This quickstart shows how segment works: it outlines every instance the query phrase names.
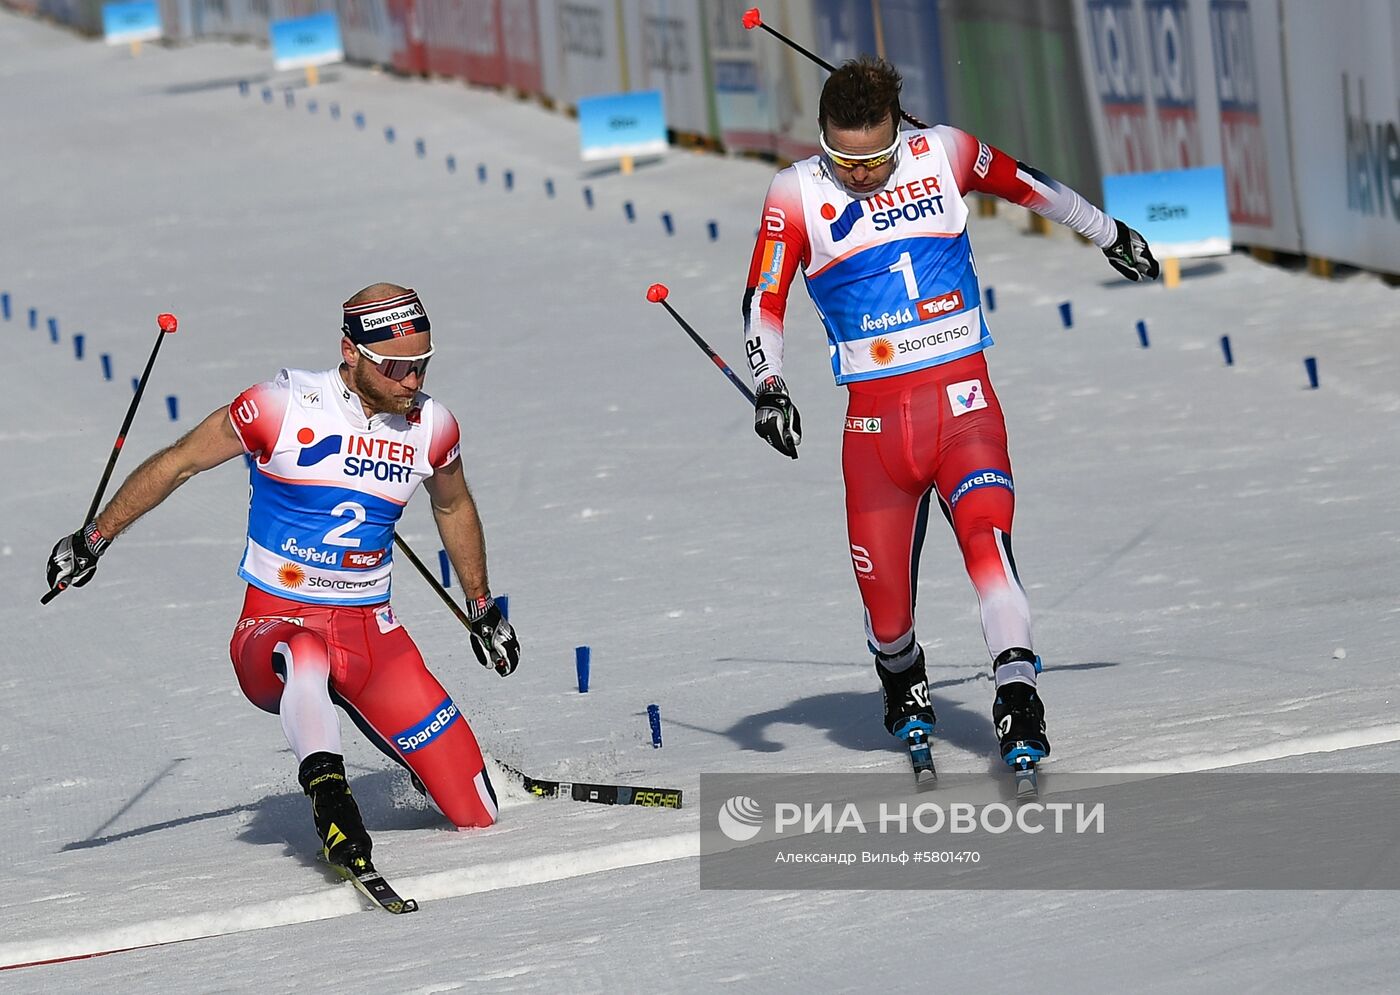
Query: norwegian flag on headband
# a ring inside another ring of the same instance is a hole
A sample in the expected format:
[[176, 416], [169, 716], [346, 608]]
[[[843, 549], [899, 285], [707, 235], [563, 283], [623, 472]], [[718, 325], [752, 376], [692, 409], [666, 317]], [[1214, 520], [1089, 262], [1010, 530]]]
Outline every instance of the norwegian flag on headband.
[[429, 331], [431, 326], [423, 306], [415, 291], [408, 290], [404, 293], [388, 298], [354, 304], [347, 302], [343, 305], [344, 321], [341, 329], [354, 343], [367, 344]]

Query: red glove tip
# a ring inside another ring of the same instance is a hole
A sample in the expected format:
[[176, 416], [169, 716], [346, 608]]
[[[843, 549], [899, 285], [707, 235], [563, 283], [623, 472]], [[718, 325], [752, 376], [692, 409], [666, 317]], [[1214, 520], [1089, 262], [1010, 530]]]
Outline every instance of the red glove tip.
[[656, 283], [649, 287], [646, 294], [648, 301], [655, 303], [659, 303], [667, 298], [669, 292], [667, 287], [664, 284]]
[[157, 319], [160, 330], [165, 333], [173, 333], [177, 330], [178, 320], [175, 315], [168, 313], [163, 313], [158, 315]]
[[762, 25], [761, 15], [758, 7], [747, 9], [743, 15], [743, 23], [746, 29], [751, 30]]

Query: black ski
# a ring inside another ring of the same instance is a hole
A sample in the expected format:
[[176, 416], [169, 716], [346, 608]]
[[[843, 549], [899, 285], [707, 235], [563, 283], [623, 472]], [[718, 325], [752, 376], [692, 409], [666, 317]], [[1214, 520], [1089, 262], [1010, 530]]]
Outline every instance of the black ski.
[[916, 785], [922, 786], [936, 784], [937, 774], [931, 752], [931, 742], [927, 732], [922, 729], [914, 729], [907, 734], [906, 741]]
[[678, 809], [682, 807], [682, 789], [563, 781], [532, 777], [508, 765], [501, 764], [502, 768], [521, 783], [530, 793], [542, 798], [570, 798], [575, 801], [611, 805], [632, 805], [646, 807]]
[[360, 873], [356, 873], [344, 866], [326, 861], [333, 870], [352, 884], [354, 888], [378, 907], [394, 914], [404, 914], [417, 911], [419, 907], [416, 900], [402, 898], [377, 870], [372, 868]]

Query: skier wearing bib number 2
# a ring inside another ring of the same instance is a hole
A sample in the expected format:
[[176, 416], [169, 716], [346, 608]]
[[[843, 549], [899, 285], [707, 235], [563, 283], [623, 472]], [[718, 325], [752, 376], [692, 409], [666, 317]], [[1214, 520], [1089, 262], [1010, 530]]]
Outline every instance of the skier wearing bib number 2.
[[867, 636], [884, 694], [886, 729], [908, 743], [926, 742], [934, 724], [923, 651], [915, 640], [914, 611], [917, 569], [930, 501], [935, 496], [954, 530], [976, 593], [996, 686], [993, 714], [1002, 757], [1014, 769], [1029, 769], [1051, 751], [1036, 683], [1040, 663], [1033, 649], [1028, 602], [1010, 549], [1014, 491], [1001, 406], [989, 380], [983, 351], [991, 345], [966, 228], [966, 194], [978, 192], [999, 196], [1073, 229], [1101, 247], [1115, 269], [1129, 280], [1156, 279], [1159, 267], [1141, 235], [1092, 206], [1072, 190], [963, 131], [946, 125], [900, 132], [900, 76], [887, 62], [867, 58], [846, 63], [830, 76], [820, 98], [818, 122], [823, 153], [780, 170], [768, 190], [744, 299], [745, 345], [755, 384], [757, 434], [781, 453], [796, 459], [801, 423], [782, 376], [783, 322], [789, 288], [799, 268], [828, 335], [836, 381], [849, 389], [842, 458], [850, 550], [865, 611]]
[[191, 477], [242, 454], [250, 467], [251, 489], [247, 542], [239, 573], [249, 584], [230, 650], [239, 685], [254, 705], [280, 716], [327, 860], [359, 875], [372, 872], [371, 841], [346, 780], [336, 705], [344, 708], [373, 744], [408, 770], [415, 786], [458, 828], [491, 826], [498, 808], [478, 743], [464, 716], [431, 672], [389, 605], [393, 533], [407, 501], [421, 482], [428, 491], [442, 542], [465, 590], [472, 646], [480, 662], [507, 677], [519, 663], [519, 642], [489, 593], [481, 523], [463, 475], [457, 420], [421, 390], [432, 349], [429, 320], [415, 291], [391, 284], [374, 284], [344, 304], [340, 366], [319, 372], [284, 368], [276, 379], [255, 385], [135, 470], [93, 522], [56, 544], [48, 564], [49, 587], [85, 585], [110, 541]]

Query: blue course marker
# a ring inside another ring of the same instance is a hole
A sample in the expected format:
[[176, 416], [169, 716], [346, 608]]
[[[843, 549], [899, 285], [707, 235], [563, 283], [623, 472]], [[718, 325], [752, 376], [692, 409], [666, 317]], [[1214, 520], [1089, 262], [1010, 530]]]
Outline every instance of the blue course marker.
[[478, 164], [477, 171], [477, 178], [480, 183], [485, 183], [487, 179], [487, 168], [485, 164]]
[[167, 410], [172, 421], [178, 420], [178, 398], [174, 395], [167, 395], [166, 400]]
[[59, 340], [58, 320], [52, 316], [47, 319], [47, 325], [51, 342], [57, 344]]
[[318, 112], [318, 101], [314, 100], [308, 100], [307, 105], [308, 112], [313, 114]]
[[451, 574], [449, 558], [445, 549], [439, 549], [439, 564], [443, 582], [443, 587], [447, 588], [451, 586]]
[[995, 289], [992, 287], [985, 287], [985, 298], [988, 312], [992, 312], [996, 310], [996, 302]]
[[717, 222], [712, 220], [708, 222], [707, 229], [709, 240], [714, 241], [718, 240], [718, 226]]
[[131, 379], [133, 394], [139, 389], [140, 385], [140, 377], [132, 377], [132, 381]]
[[552, 179], [547, 178], [544, 184], [547, 197], [551, 198], [551, 199], [555, 197], [555, 190], [554, 183]]
[[661, 722], [659, 708], [658, 704], [648, 704], [647, 711], [650, 727], [652, 744], [653, 748], [662, 748], [662, 741]]
[[426, 146], [425, 141], [421, 138], [415, 139], [415, 152], [419, 158], [424, 158], [426, 154]]
[[81, 333], [76, 333], [73, 337], [73, 343], [75, 358], [77, 360], [81, 360], [84, 358], [85, 336]]
[[669, 212], [663, 212], [661, 216], [662, 223], [667, 235], [670, 236], [674, 234], [674, 226], [672, 217]]
[[583, 645], [575, 648], [577, 682], [579, 693], [587, 693], [589, 689], [591, 659], [591, 650], [589, 646]]
[[358, 130], [359, 129], [364, 129], [366, 125], [366, 120], [364, 114], [361, 112], [356, 112], [354, 116], [354, 122]]
[[1220, 341], [1225, 363], [1228, 367], [1233, 365], [1233, 355], [1230, 340], [1228, 335], [1222, 335]]
[[284, 97], [285, 107], [291, 109], [295, 104], [295, 99], [294, 92], [289, 89], [284, 92]]
[[393, 126], [386, 126], [384, 130], [384, 135], [386, 142], [392, 144], [395, 140], [395, 132]]
[[1138, 320], [1136, 324], [1136, 329], [1142, 348], [1149, 348], [1149, 339], [1147, 326], [1145, 320]]
[[1061, 320], [1065, 328], [1071, 328], [1073, 325], [1071, 302], [1065, 301], [1060, 304], [1058, 308]]
[[269, 87], [264, 87], [262, 90], [262, 97], [265, 103], [271, 103], [273, 99], [273, 90]]
[[110, 354], [104, 353], [100, 355], [100, 359], [104, 380], [111, 381], [113, 377], [112, 372], [112, 363]]
[[3, 319], [7, 321], [11, 320], [11, 307], [10, 294], [8, 292], [0, 294], [0, 312], [3, 312]]
[[332, 102], [329, 106], [329, 111], [330, 117], [334, 120], [339, 120], [340, 116], [340, 107], [338, 103]]
[[446, 158], [446, 168], [449, 173], [455, 173], [456, 169], [456, 163], [455, 156], [449, 155]]
[[30, 308], [28, 311], [28, 325], [30, 329], [37, 329], [38, 325], [38, 313], [36, 308]]
[[509, 170], [505, 170], [503, 174], [504, 186], [507, 191], [513, 190], [513, 171]]
[[591, 210], [594, 206], [594, 198], [593, 193], [590, 187], [585, 186], [582, 190], [586, 206]]
[[626, 218], [629, 223], [635, 222], [635, 217], [636, 217], [634, 205], [631, 201], [626, 201], [624, 204], [624, 210]]
[[1304, 362], [1305, 370], [1309, 379], [1310, 389], [1318, 390], [1319, 384], [1317, 361], [1315, 357], [1305, 357]]
[[249, 84], [247, 80], [240, 80], [238, 84], [238, 89], [241, 96], [247, 96], [249, 92]]

